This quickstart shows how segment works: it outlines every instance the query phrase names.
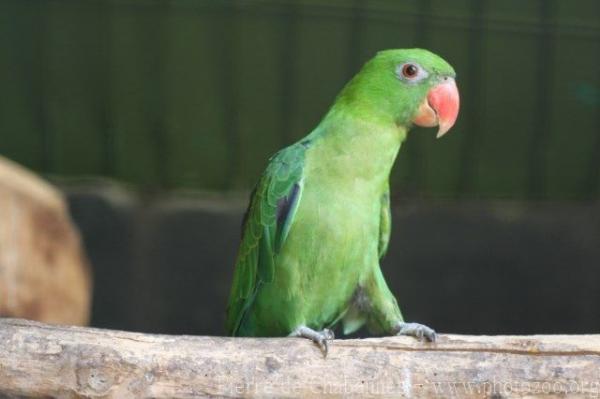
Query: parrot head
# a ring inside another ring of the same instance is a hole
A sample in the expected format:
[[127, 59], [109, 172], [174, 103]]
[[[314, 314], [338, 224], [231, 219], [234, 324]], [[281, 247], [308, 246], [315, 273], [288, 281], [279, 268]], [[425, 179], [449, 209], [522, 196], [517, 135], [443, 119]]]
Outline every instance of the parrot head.
[[443, 136], [454, 124], [458, 116], [459, 104], [459, 95], [455, 80], [455, 71], [445, 60], [429, 51], [421, 49], [393, 49], [378, 52], [376, 56], [364, 65], [362, 69], [341, 93], [344, 102], [357, 102], [383, 117], [392, 119], [395, 124], [407, 129], [413, 124], [424, 127], [439, 127], [437, 138]]

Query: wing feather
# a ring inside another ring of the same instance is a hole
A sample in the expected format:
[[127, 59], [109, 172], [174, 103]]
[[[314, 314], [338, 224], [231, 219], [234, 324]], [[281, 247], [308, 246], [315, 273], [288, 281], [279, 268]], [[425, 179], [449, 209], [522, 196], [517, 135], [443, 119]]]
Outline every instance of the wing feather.
[[273, 281], [276, 270], [276, 258], [283, 245], [288, 234], [301, 198], [305, 145], [297, 144], [285, 149], [274, 155], [253, 192], [242, 228], [243, 232], [235, 268], [227, 315], [227, 329], [230, 334], [237, 335], [245, 316], [249, 310], [260, 287]]
[[379, 246], [378, 244], [379, 257], [380, 259], [384, 257], [387, 251], [391, 232], [391, 218], [390, 199], [389, 186], [388, 188], [381, 198], [380, 223]]

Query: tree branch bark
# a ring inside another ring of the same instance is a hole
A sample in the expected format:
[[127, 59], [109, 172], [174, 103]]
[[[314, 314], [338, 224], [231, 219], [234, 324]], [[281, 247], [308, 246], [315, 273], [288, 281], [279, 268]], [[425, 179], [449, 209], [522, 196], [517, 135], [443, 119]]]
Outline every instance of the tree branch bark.
[[327, 358], [309, 341], [298, 338], [235, 338], [156, 335], [78, 327], [57, 326], [16, 319], [2, 319], [0, 323], [0, 394], [31, 397], [97, 397], [120, 398], [142, 397], [165, 398], [226, 397], [305, 397], [408, 398], [425, 397], [498, 398], [545, 397], [600, 397], [600, 335], [562, 336], [475, 336], [441, 335], [435, 344], [422, 343], [407, 337], [337, 340], [331, 344]]

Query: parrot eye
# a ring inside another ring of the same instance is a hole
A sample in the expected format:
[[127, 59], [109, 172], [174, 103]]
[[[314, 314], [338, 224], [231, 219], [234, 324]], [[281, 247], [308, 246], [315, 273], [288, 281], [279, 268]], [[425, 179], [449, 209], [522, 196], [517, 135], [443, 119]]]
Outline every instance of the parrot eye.
[[402, 71], [403, 76], [407, 78], [411, 78], [415, 77], [418, 73], [418, 67], [413, 64], [407, 64], [403, 66]]
[[399, 79], [411, 82], [416, 82], [421, 80], [427, 77], [428, 73], [416, 63], [409, 62], [399, 65], [396, 69], [396, 73]]

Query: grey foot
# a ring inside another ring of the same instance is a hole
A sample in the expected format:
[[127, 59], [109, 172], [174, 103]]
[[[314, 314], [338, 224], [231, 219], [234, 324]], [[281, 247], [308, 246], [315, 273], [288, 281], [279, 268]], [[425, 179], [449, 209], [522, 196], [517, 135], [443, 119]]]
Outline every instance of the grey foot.
[[328, 340], [333, 340], [335, 337], [333, 331], [326, 328], [321, 331], [317, 331], [305, 326], [300, 326], [289, 335], [294, 336], [300, 337], [307, 338], [311, 340], [319, 346], [325, 357], [327, 356], [328, 350]]
[[415, 337], [420, 340], [426, 339], [426, 341], [433, 342], [436, 340], [436, 332], [428, 326], [422, 324], [416, 323], [411, 323], [399, 322], [395, 330], [396, 335], [406, 335]]

